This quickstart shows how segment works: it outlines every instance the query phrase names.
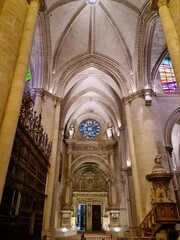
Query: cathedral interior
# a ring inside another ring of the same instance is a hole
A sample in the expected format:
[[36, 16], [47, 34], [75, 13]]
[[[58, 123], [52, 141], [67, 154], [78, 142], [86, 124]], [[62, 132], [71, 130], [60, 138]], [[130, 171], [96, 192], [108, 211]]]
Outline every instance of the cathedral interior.
[[4, 240], [54, 240], [74, 236], [79, 232], [101, 232], [122, 239], [139, 239], [176, 240], [180, 232], [180, 61], [180, 0], [0, 0], [0, 175], [0, 238]]

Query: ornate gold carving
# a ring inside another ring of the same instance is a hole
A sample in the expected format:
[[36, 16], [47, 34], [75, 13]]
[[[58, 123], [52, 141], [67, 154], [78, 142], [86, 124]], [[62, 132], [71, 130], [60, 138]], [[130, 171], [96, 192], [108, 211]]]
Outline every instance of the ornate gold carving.
[[157, 221], [161, 221], [165, 222], [163, 221], [169, 222], [178, 220], [179, 223], [178, 211], [177, 208], [176, 203], [158, 203], [156, 207], [156, 215]]
[[73, 188], [75, 191], [86, 192], [94, 192], [107, 191], [106, 180], [102, 175], [97, 168], [97, 164], [92, 165], [94, 166], [88, 165], [87, 166], [87, 167], [78, 171], [74, 177], [74, 184]]
[[165, 171], [165, 170], [162, 165], [162, 157], [161, 155], [157, 155], [155, 158], [155, 165], [153, 169], [151, 174], [146, 175], [147, 180], [151, 181], [152, 183], [152, 187], [151, 189], [152, 193], [151, 200], [152, 204], [159, 202], [172, 202], [169, 185], [169, 183], [172, 178], [172, 174]]

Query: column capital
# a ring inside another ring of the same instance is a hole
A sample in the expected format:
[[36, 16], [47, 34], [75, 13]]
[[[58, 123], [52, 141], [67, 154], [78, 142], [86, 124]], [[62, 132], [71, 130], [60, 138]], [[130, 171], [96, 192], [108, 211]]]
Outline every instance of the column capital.
[[137, 98], [140, 98], [144, 96], [144, 94], [143, 90], [139, 90], [139, 91], [133, 93], [128, 96], [123, 98], [123, 102], [125, 105], [129, 103], [130, 103]]
[[38, 6], [40, 10], [44, 9], [45, 3], [44, 5], [44, 0], [27, 0], [28, 4], [34, 4], [38, 5]]
[[145, 100], [145, 104], [146, 106], [150, 106], [152, 101], [152, 96], [156, 96], [155, 92], [150, 88], [152, 87], [147, 87], [149, 88], [146, 88], [139, 90], [138, 91], [133, 93], [128, 96], [123, 98], [122, 100], [124, 104], [125, 105], [130, 103], [136, 99], [139, 98], [144, 98]]
[[170, 0], [151, 0], [151, 10], [153, 11], [157, 11], [160, 7], [164, 5], [167, 6], [168, 6], [168, 4]]
[[33, 3], [40, 4], [41, 0], [27, 0], [28, 4], [29, 4]]

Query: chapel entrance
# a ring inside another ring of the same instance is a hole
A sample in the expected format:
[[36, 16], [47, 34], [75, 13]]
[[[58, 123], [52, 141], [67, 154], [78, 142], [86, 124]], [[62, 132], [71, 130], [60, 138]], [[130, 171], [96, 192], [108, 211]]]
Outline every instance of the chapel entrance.
[[101, 231], [101, 205], [92, 205], [92, 231]]
[[86, 231], [86, 211], [87, 213], [86, 209], [87, 207], [86, 205], [78, 204], [78, 209], [77, 224], [77, 230], [80, 231]]

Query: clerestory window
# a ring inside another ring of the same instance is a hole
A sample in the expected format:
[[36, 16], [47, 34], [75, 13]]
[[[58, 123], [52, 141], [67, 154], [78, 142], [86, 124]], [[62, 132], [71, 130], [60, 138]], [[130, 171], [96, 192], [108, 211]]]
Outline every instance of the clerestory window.
[[160, 77], [161, 81], [164, 94], [165, 93], [174, 93], [179, 92], [178, 88], [178, 84], [177, 84], [173, 68], [172, 63], [169, 57], [167, 57], [161, 62], [161, 66], [160, 64], [159, 69]]

